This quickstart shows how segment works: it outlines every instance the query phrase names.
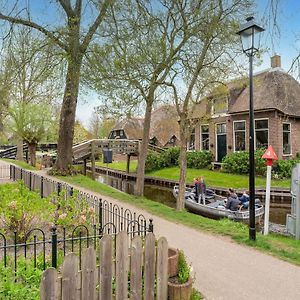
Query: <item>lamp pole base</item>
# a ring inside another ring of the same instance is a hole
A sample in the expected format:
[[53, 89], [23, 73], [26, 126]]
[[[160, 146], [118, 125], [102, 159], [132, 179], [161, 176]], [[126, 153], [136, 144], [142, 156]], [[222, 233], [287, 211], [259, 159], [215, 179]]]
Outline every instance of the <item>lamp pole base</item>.
[[249, 227], [249, 236], [250, 240], [251, 240], [255, 241], [256, 239], [256, 228], [255, 227], [253, 228]]

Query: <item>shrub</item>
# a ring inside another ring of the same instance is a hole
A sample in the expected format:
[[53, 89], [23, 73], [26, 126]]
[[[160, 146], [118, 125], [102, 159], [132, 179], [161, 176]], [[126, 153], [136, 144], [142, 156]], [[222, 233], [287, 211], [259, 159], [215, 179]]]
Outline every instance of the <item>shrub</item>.
[[[249, 152], [247, 151], [240, 151], [242, 152], [237, 152], [231, 153], [225, 156], [222, 162], [223, 162], [222, 171], [229, 173], [241, 174], [245, 174], [249, 173]], [[266, 165], [265, 160], [261, 158], [262, 156], [265, 151], [266, 150], [262, 148], [255, 151], [255, 171], [257, 175], [264, 175], [266, 171]]]
[[190, 274], [190, 267], [187, 262], [185, 257], [183, 251], [179, 251], [178, 264], [178, 280], [180, 284], [185, 283], [189, 280]]
[[201, 169], [205, 168], [211, 165], [212, 159], [213, 161], [213, 156], [211, 152], [207, 151], [196, 151], [194, 152], [188, 152], [187, 155], [187, 166], [188, 168]]
[[161, 161], [161, 167], [165, 167], [178, 166], [179, 162], [180, 148], [178, 147], [172, 147], [161, 153], [160, 157]]
[[290, 178], [291, 176], [292, 169], [295, 164], [300, 162], [300, 158], [295, 157], [297, 158], [296, 159], [290, 160], [279, 160], [274, 163], [273, 170], [274, 177], [279, 178]]
[[25, 239], [25, 234], [36, 225], [41, 218], [45, 220], [49, 219], [50, 212], [54, 207], [49, 201], [48, 199], [41, 199], [39, 194], [31, 191], [26, 187], [22, 180], [15, 184], [8, 184], [1, 186], [0, 193], [0, 224], [12, 238], [15, 230], [17, 233], [17, 241], [22, 243]]
[[227, 172], [225, 173], [230, 173], [245, 174], [249, 172], [249, 153], [245, 151], [240, 151], [242, 152], [237, 152], [231, 153], [225, 156], [223, 160], [222, 171]]
[[145, 171], [147, 172], [160, 169], [161, 167], [161, 159], [160, 154], [153, 152], [149, 151], [149, 153], [147, 155], [145, 165]]

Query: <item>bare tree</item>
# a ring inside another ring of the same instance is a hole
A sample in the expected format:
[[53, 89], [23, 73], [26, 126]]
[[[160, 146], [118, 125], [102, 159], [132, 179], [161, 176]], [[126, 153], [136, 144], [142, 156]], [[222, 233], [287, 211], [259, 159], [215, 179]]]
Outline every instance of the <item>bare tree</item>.
[[[8, 22], [11, 24], [17, 24], [33, 28], [42, 33], [65, 53], [65, 59], [67, 63], [67, 67], [63, 100], [61, 111], [58, 145], [57, 151], [58, 155], [55, 167], [60, 173], [67, 173], [71, 172], [72, 158], [72, 150], [74, 131], [75, 115], [80, 82], [81, 68], [84, 56], [89, 46], [96, 31], [104, 19], [109, 5], [113, 3], [113, 0], [93, 1], [75, 0], [77, 1], [65, 0], [59, 0], [54, 2], [49, 0], [48, 3], [51, 7], [53, 5], [64, 13], [63, 25], [61, 21], [61, 15], [57, 23], [42, 24], [38, 21], [34, 21], [34, 17], [31, 13], [30, 8], [29, 1], [24, 1], [23, 7], [19, 7], [19, 1], [15, 1], [12, 9], [8, 4], [0, 13], [0, 19]], [[97, 15], [93, 19], [93, 12], [97, 11]], [[88, 27], [89, 20], [93, 20]], [[84, 11], [86, 13], [84, 18]]]

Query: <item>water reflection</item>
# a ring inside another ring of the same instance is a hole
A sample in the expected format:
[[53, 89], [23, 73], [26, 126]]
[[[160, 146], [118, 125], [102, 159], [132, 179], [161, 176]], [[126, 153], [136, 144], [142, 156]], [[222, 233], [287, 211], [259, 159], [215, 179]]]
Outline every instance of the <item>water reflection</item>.
[[[173, 195], [171, 189], [165, 187], [161, 187], [150, 185], [145, 185], [144, 190], [144, 194], [147, 198], [164, 204], [175, 209], [176, 205], [176, 200]], [[111, 186], [117, 189], [130, 194], [134, 194], [134, 182], [130, 181], [124, 180], [106, 175], [101, 175], [97, 174], [97, 181]], [[270, 222], [278, 224], [286, 225], [286, 214], [290, 213], [292, 209], [285, 207], [270, 207]]]

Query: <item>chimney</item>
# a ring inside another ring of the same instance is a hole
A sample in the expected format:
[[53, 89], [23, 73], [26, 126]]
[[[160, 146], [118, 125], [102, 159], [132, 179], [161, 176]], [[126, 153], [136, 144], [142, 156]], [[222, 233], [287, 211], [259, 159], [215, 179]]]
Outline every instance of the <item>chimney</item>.
[[275, 55], [271, 57], [271, 68], [281, 68], [281, 56], [277, 55]]

